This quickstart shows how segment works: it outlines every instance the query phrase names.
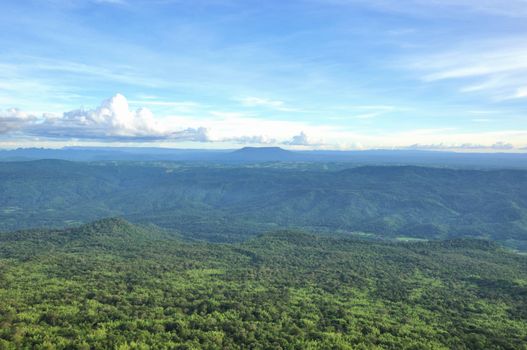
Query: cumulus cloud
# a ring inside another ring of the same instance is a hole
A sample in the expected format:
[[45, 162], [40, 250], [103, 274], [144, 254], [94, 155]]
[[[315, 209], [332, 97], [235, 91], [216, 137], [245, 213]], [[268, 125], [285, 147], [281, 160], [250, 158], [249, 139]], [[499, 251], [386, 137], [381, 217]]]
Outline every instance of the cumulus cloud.
[[[94, 109], [79, 109], [66, 112], [61, 115], [43, 115], [39, 122], [21, 125], [26, 133], [35, 136], [51, 138], [104, 140], [109, 141], [122, 140], [145, 141], [165, 140], [205, 142], [210, 141], [208, 129], [203, 127], [176, 129], [168, 126], [155, 119], [151, 111], [146, 108], [140, 108], [134, 111], [130, 109], [127, 99], [120, 93], [106, 100], [98, 107]], [[19, 111], [20, 116], [25, 115]]]
[[179, 141], [184, 141], [205, 142], [211, 142], [212, 140], [209, 134], [209, 130], [204, 127], [199, 127], [197, 128], [188, 128], [183, 130], [170, 133], [168, 138]]
[[[78, 109], [65, 112], [61, 115], [45, 114], [38, 118], [16, 109], [11, 109], [0, 113], [0, 134], [6, 134], [18, 130], [22, 131], [27, 135], [52, 139], [65, 139], [116, 141], [136, 141], [209, 142], [225, 142], [245, 144], [276, 144], [280, 142], [263, 134], [243, 135], [247, 132], [252, 132], [254, 128], [243, 130], [247, 125], [247, 118], [243, 118], [239, 115], [221, 115], [222, 121], [215, 123], [209, 120], [208, 123], [221, 132], [211, 136], [211, 128], [198, 125], [187, 118], [174, 118], [156, 119], [150, 110], [146, 108], [131, 110], [127, 99], [121, 93], [116, 95], [102, 102], [100, 106], [93, 109]], [[221, 134], [222, 123], [230, 124], [238, 124], [239, 128], [229, 135]]]
[[34, 116], [26, 113], [14, 108], [12, 108], [4, 111], [0, 111], [0, 134], [5, 134], [16, 131], [20, 130], [37, 120], [38, 119]]
[[[372, 135], [357, 133], [338, 125], [314, 124], [296, 121], [257, 117], [238, 112], [224, 112], [210, 111], [208, 116], [193, 116], [165, 115], [158, 119], [146, 108], [131, 110], [125, 97], [119, 94], [102, 102], [100, 106], [90, 109], [78, 109], [55, 115], [45, 114], [37, 116], [14, 109], [0, 111], [0, 134], [3, 140], [20, 138], [19, 142], [27, 143], [33, 146], [39, 142], [85, 143], [98, 142], [162, 142], [166, 144], [182, 142], [199, 142], [222, 143], [230, 147], [235, 144], [274, 145], [283, 145], [296, 148], [339, 149], [375, 148], [396, 148], [442, 150], [479, 150], [500, 151], [517, 150], [519, 145], [524, 146], [527, 130], [504, 130], [482, 133], [456, 133], [451, 128], [441, 129], [413, 129], [396, 133]], [[412, 139], [413, 146], [404, 146]], [[495, 142], [501, 140], [508, 142]]]
[[53, 139], [66, 139], [117, 141], [135, 141], [139, 142], [156, 141], [189, 142], [227, 142], [245, 144], [274, 144], [279, 142], [275, 139], [264, 135], [244, 135], [239, 129], [240, 135], [218, 135], [212, 136], [210, 128], [189, 123], [189, 120], [181, 119], [156, 119], [150, 110], [146, 108], [131, 110], [127, 99], [121, 93], [116, 95], [102, 102], [100, 106], [93, 109], [78, 109], [65, 112], [61, 115], [45, 114], [38, 118], [16, 109], [11, 109], [0, 113], [0, 134], [5, 134], [18, 130], [22, 131], [27, 135]]
[[283, 142], [284, 145], [299, 146], [310, 146], [321, 145], [322, 143], [310, 139], [307, 134], [302, 131], [300, 134], [293, 136], [292, 139]]
[[91, 138], [107, 137], [110, 138], [161, 138], [166, 137], [166, 132], [158, 123], [154, 118], [151, 112], [145, 108], [141, 108], [135, 111], [130, 111], [128, 102], [123, 95], [118, 94], [113, 97], [104, 101], [98, 108], [89, 110], [79, 109], [67, 112], [60, 116], [48, 116], [43, 123], [35, 126], [30, 132], [38, 135], [52, 137]]

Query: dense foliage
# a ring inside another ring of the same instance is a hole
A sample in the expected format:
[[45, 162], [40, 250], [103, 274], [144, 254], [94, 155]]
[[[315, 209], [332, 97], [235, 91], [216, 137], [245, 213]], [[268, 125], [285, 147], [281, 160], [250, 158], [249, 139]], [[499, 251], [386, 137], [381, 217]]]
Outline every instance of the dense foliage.
[[280, 231], [259, 236], [243, 243], [219, 244], [185, 241], [152, 227], [138, 227], [119, 219], [106, 219], [89, 225], [63, 230], [30, 230], [0, 234], [0, 349], [235, 349], [239, 348], [274, 349], [527, 349], [527, 257], [507, 252], [492, 242], [476, 240], [455, 240], [407, 243], [388, 243], [316, 236], [297, 231]]
[[44, 160], [31, 162], [0, 163], [0, 231], [34, 227], [63, 227], [110, 216], [121, 216], [136, 223], [153, 223], [162, 227], [179, 231], [186, 236], [216, 241], [241, 241], [249, 236], [280, 228], [300, 228], [320, 232], [360, 233], [385, 238], [429, 238], [480, 237], [493, 239], [521, 249], [527, 249], [527, 170], [461, 170], [402, 166], [343, 168], [330, 164], [293, 164], [221, 165], [160, 162], [132, 163], [101, 162], [89, 163]]

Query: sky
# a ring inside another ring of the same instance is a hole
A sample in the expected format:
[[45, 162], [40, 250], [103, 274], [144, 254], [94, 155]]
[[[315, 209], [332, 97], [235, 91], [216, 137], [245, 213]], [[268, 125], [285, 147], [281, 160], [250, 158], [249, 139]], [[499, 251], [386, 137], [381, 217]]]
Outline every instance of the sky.
[[152, 146], [186, 148], [235, 148], [245, 146], [277, 146], [293, 149], [415, 149], [498, 152], [527, 152], [527, 0], [294, 0], [288, 1], [214, 0], [2, 0], [0, 8], [0, 148], [83, 146]]

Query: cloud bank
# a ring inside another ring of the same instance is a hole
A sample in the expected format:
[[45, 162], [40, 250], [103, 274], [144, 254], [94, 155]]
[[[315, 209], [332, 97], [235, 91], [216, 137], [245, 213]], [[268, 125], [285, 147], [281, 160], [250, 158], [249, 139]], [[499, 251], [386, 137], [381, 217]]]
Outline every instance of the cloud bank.
[[5, 134], [23, 129], [25, 127], [31, 123], [37, 120], [37, 118], [33, 116], [14, 108], [12, 108], [4, 111], [0, 111], [0, 135]]
[[226, 145], [232, 147], [237, 144], [266, 145], [284, 146], [301, 149], [358, 149], [391, 148], [464, 151], [517, 151], [526, 146], [527, 130], [508, 130], [473, 133], [456, 133], [456, 129], [413, 129], [390, 133], [369, 134], [356, 132], [342, 125], [314, 124], [298, 121], [272, 119], [247, 115], [242, 112], [209, 111], [198, 117], [167, 115], [156, 118], [148, 108], [131, 109], [127, 99], [122, 94], [117, 94], [92, 109], [77, 109], [58, 114], [43, 114], [39, 116], [16, 109], [0, 110], [0, 145], [12, 145], [19, 141], [33, 146], [41, 142], [58, 142], [66, 145], [73, 142], [98, 143], [114, 142], [163, 144], [168, 145], [189, 142]]
[[[204, 126], [186, 127], [179, 127], [171, 120], [162, 120], [156, 119], [151, 111], [145, 107], [131, 110], [127, 99], [121, 93], [116, 95], [102, 102], [99, 107], [92, 109], [78, 109], [65, 112], [61, 115], [43, 114], [40, 118], [15, 109], [10, 109], [0, 112], [0, 134], [8, 134], [19, 131], [32, 136], [53, 139], [69, 139], [115, 141], [134, 141], [138, 142], [153, 141], [196, 142], [225, 142], [245, 144], [276, 144], [281, 143], [277, 139], [264, 135], [211, 136], [210, 129]], [[307, 144], [296, 141], [288, 144]]]
[[514, 146], [512, 144], [503, 142], [497, 142], [491, 145], [486, 145], [469, 143], [457, 144], [446, 144], [442, 143], [436, 144], [427, 144], [429, 145], [421, 144], [415, 144], [408, 147], [406, 149], [423, 150], [483, 150], [506, 151], [514, 150]]

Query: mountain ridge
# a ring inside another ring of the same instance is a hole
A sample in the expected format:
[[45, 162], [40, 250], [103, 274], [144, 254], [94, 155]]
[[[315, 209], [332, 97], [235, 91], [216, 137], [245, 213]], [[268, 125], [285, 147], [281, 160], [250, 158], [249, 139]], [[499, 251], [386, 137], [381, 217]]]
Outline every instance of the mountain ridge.
[[[360, 165], [401, 165], [444, 166], [463, 168], [514, 168], [527, 169], [527, 153], [461, 153], [441, 151], [404, 150], [283, 150], [288, 153], [279, 152], [258, 159], [245, 154], [245, 150], [241, 155], [235, 152], [242, 150], [226, 149], [180, 149], [141, 147], [68, 147], [59, 149], [34, 148], [0, 149], [0, 161], [17, 161], [43, 159], [60, 159], [78, 161], [179, 161], [190, 162], [227, 163], [238, 162], [243, 163], [276, 161], [287, 162], [311, 162], [320, 163], [333, 162]], [[262, 148], [265, 152], [265, 147], [251, 147]]]

